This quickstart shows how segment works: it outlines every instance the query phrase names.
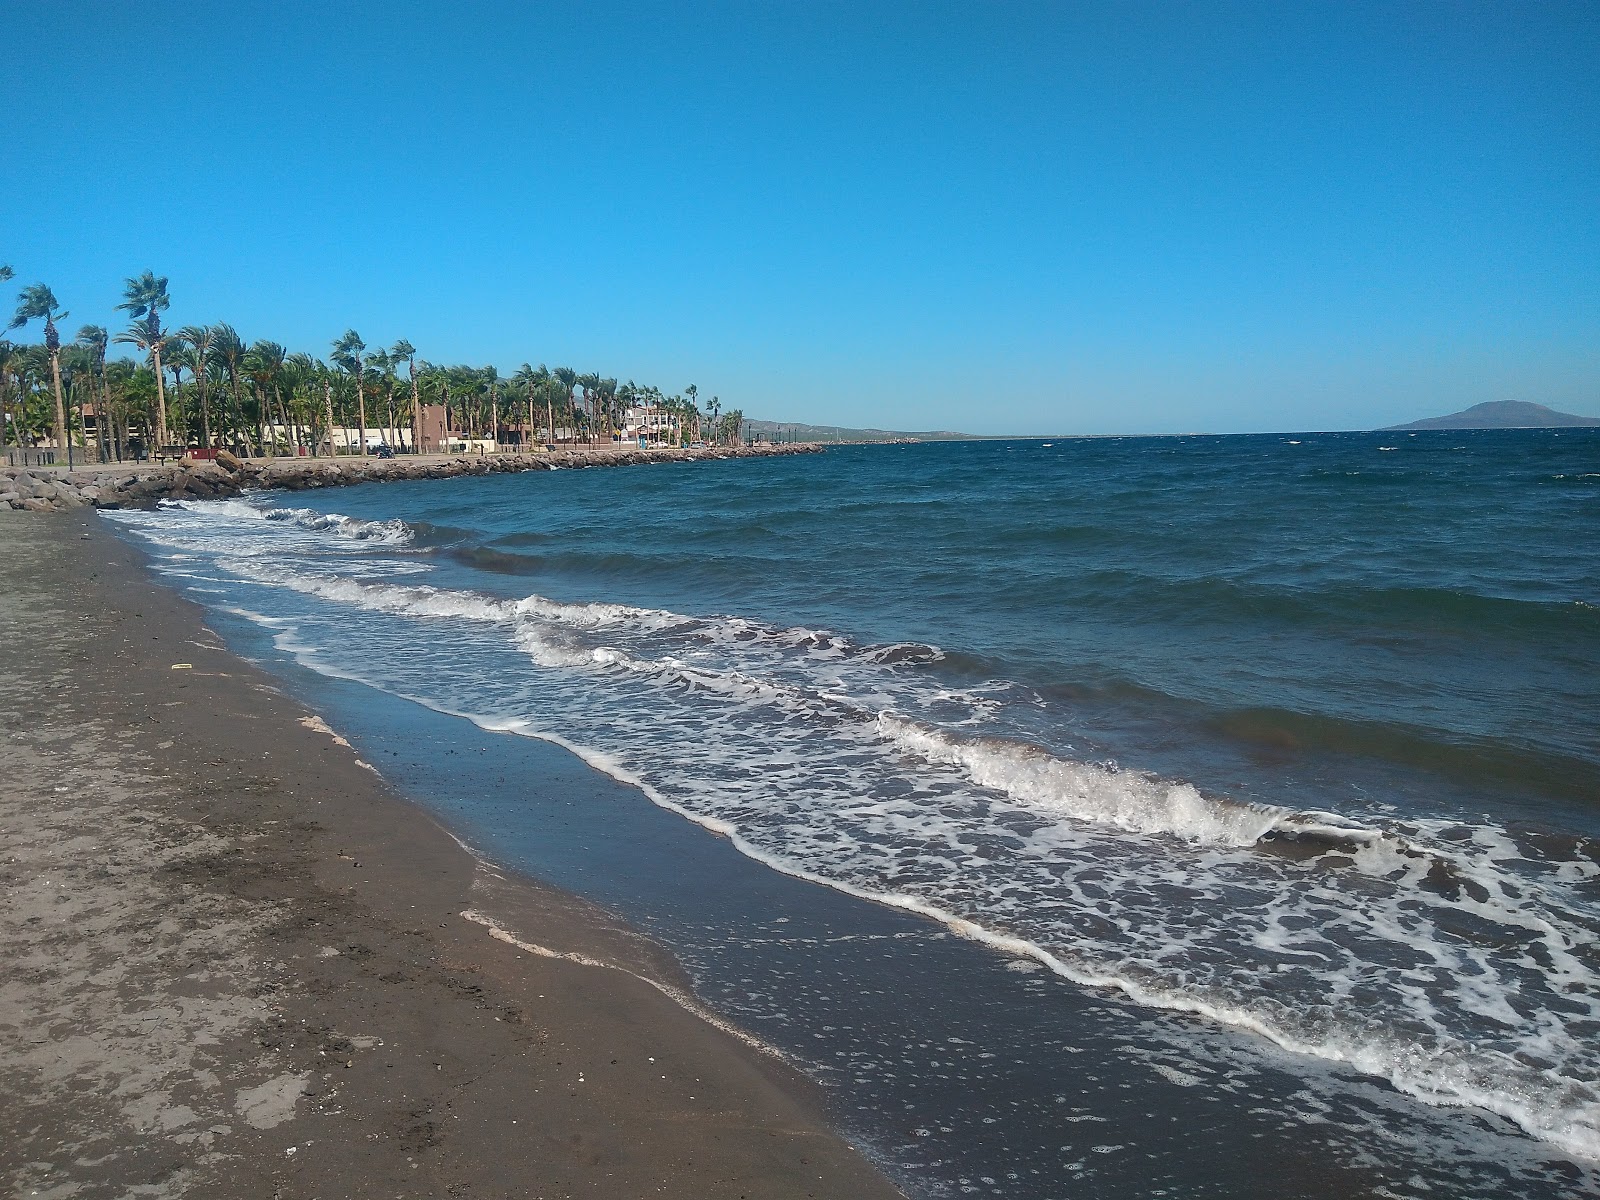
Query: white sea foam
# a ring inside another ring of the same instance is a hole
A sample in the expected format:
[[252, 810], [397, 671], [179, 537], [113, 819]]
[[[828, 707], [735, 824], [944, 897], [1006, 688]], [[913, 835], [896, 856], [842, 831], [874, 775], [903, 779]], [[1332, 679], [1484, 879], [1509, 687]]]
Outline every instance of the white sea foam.
[[963, 741], [937, 730], [884, 713], [876, 724], [886, 739], [928, 760], [958, 766], [979, 786], [1000, 791], [1042, 812], [1137, 833], [1167, 833], [1196, 843], [1238, 847], [1252, 846], [1287, 814], [1283, 808], [1213, 802], [1186, 783], [1165, 783], [1135, 772], [1114, 772], [1102, 766], [1059, 759], [1035, 748], [999, 739]]
[[[936, 674], [937, 647], [863, 646], [828, 630], [771, 627], [737, 616], [692, 616], [626, 605], [503, 598], [395, 581], [396, 548], [297, 519], [266, 520], [254, 508], [193, 505], [128, 521], [167, 551], [209, 560], [208, 582], [234, 580], [236, 602], [311, 668], [358, 679], [499, 731], [553, 741], [777, 870], [914, 912], [1083, 984], [1114, 988], [1137, 1002], [1252, 1031], [1286, 1049], [1365, 1072], [1433, 1105], [1478, 1107], [1501, 1115], [1571, 1154], [1600, 1160], [1600, 1044], [1585, 1031], [1600, 1026], [1600, 913], [1583, 892], [1600, 870], [1592, 857], [1538, 861], [1497, 825], [1334, 813], [1209, 796], [1190, 784], [1076, 760], [1060, 746], [1033, 745], [1010, 725], [1004, 686], [954, 687]], [[1301, 843], [1295, 855], [1264, 852], [1283, 837]], [[341, 536], [348, 554], [326, 554], [328, 538]]]

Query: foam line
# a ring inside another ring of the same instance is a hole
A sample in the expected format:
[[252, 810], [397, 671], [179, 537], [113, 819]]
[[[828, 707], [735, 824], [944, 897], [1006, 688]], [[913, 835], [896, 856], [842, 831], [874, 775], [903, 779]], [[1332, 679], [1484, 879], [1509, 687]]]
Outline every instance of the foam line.
[[694, 1016], [729, 1036], [733, 1037], [756, 1050], [788, 1065], [794, 1065], [782, 1051], [722, 1018], [685, 991], [619, 965], [578, 952], [559, 951], [522, 939], [499, 925], [490, 917], [469, 908], [459, 914], [462, 918], [484, 927], [493, 938], [536, 956], [575, 963], [583, 966], [617, 971], [650, 986]]

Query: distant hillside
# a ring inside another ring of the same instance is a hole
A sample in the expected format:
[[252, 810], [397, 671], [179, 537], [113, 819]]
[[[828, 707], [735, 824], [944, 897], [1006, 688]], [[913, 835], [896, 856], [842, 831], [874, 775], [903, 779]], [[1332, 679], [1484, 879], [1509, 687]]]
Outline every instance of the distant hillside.
[[830, 442], [883, 442], [976, 440], [975, 436], [951, 431], [926, 431], [914, 432], [757, 420], [747, 420], [744, 424], [746, 436], [758, 436], [763, 440], [780, 439], [784, 440]]
[[1504, 400], [1477, 404], [1461, 412], [1389, 427], [1394, 430], [1457, 429], [1567, 428], [1600, 426], [1600, 419], [1559, 412], [1539, 404], [1513, 400]]

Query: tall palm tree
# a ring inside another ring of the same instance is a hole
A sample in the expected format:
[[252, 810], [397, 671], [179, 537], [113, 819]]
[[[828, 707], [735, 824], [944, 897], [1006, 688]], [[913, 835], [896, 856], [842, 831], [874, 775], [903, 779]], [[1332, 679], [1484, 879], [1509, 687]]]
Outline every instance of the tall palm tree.
[[[274, 455], [277, 450], [276, 418], [268, 401], [269, 396], [276, 400], [281, 410], [281, 375], [286, 359], [286, 350], [281, 344], [259, 339], [244, 354], [242, 362], [245, 373], [251, 380], [257, 394], [258, 416], [263, 452], [267, 453], [269, 442]], [[283, 422], [286, 435], [288, 423], [286, 417]]]
[[577, 377], [576, 382], [583, 390], [586, 425], [587, 441], [592, 445], [597, 441], [597, 415], [595, 405], [598, 390], [599, 376], [592, 371]]
[[60, 336], [55, 322], [66, 317], [49, 287], [42, 282], [25, 288], [20, 295], [17, 308], [9, 327], [13, 329], [20, 328], [31, 321], [40, 319], [44, 320], [45, 344], [53, 379], [55, 403], [54, 438], [58, 449], [67, 449], [67, 431], [60, 368]]
[[207, 447], [213, 446], [209, 402], [209, 367], [212, 361], [213, 331], [210, 326], [191, 326], [181, 328], [176, 336], [189, 348], [191, 355], [190, 369], [197, 386], [201, 425], [202, 442]]
[[165, 341], [160, 324], [160, 313], [169, 307], [168, 279], [146, 271], [142, 275], [125, 280], [124, 301], [115, 308], [129, 312], [132, 324], [127, 332], [117, 336], [116, 341], [134, 344], [151, 356], [157, 391], [157, 414], [159, 437], [166, 440], [168, 431], [163, 370], [161, 356]]
[[92, 401], [95, 381], [94, 360], [90, 350], [74, 342], [62, 347], [61, 360], [64, 388], [67, 402], [68, 437], [84, 448], [86, 458], [88, 445], [84, 411], [86, 394]]
[[555, 436], [553, 401], [554, 385], [556, 381], [547, 368], [542, 364], [536, 369], [524, 362], [513, 377], [512, 382], [525, 387], [527, 396], [529, 437], [536, 428], [534, 409], [537, 394], [543, 393], [547, 408], [547, 432], [550, 443], [554, 446]]
[[[6, 444], [9, 439], [9, 427], [6, 423], [7, 411], [5, 404], [5, 378], [9, 370], [9, 363], [16, 350], [9, 341], [0, 340], [0, 426], [6, 426], [0, 429], [0, 445]], [[14, 269], [9, 264], [0, 264], [0, 283], [9, 282], [14, 276]]]
[[414, 346], [402, 337], [389, 349], [389, 357], [396, 366], [401, 360], [407, 363], [412, 395], [412, 436], [411, 447], [413, 453], [421, 453], [421, 413], [420, 394]]
[[48, 422], [41, 413], [38, 401], [38, 381], [49, 372], [50, 360], [46, 347], [41, 344], [15, 346], [10, 366], [16, 394], [13, 416], [18, 433], [18, 446], [27, 445], [23, 437], [33, 437], [35, 429], [42, 432]]
[[[572, 424], [576, 425], [576, 408], [573, 401], [575, 388], [579, 378], [578, 374], [573, 368], [562, 366], [554, 369], [552, 373], [562, 386], [567, 405], [572, 412], [574, 418]], [[573, 432], [574, 442], [576, 439], [576, 433], [575, 428]]]
[[395, 362], [383, 348], [380, 347], [369, 352], [367, 358], [368, 368], [374, 370], [380, 375], [385, 397], [387, 424], [382, 440], [383, 444], [392, 448], [392, 442], [396, 439], [394, 397], [397, 384], [397, 378], [394, 371]]
[[346, 369], [354, 380], [359, 412], [360, 454], [367, 454], [363, 352], [366, 348], [365, 343], [353, 329], [348, 329], [344, 335], [333, 343], [332, 356], [334, 362]]
[[501, 378], [496, 367], [490, 364], [480, 370], [481, 385], [487, 389], [490, 402], [490, 418], [487, 431], [490, 439], [498, 450], [499, 440], [499, 392]]
[[[7, 395], [7, 377], [15, 375], [15, 368], [21, 349], [8, 340], [0, 339], [0, 447], [9, 446], [13, 427]], [[20, 448], [20, 423], [15, 424], [19, 435], [18, 444]]]
[[298, 455], [301, 445], [310, 440], [312, 455], [316, 454], [315, 418], [310, 421], [312, 436], [308, 439], [303, 436], [307, 416], [313, 413], [314, 390], [318, 377], [318, 364], [309, 354], [297, 353], [285, 358], [281, 376], [283, 389], [287, 395], [293, 453]]
[[720, 399], [714, 395], [706, 407], [711, 419], [712, 438], [714, 444], [721, 444], [722, 434], [718, 419], [720, 412]]
[[175, 426], [179, 442], [187, 444], [187, 425], [180, 410], [182, 402], [181, 377], [182, 371], [193, 364], [192, 356], [185, 346], [169, 346], [167, 348], [167, 359], [165, 366], [173, 372], [174, 379], [169, 416]]
[[244, 412], [240, 389], [240, 383], [246, 347], [238, 332], [226, 323], [219, 323], [209, 328], [211, 357], [222, 369], [229, 383], [232, 399], [232, 407], [227, 424], [236, 437], [244, 443], [246, 455], [250, 453], [249, 439], [244, 433]]

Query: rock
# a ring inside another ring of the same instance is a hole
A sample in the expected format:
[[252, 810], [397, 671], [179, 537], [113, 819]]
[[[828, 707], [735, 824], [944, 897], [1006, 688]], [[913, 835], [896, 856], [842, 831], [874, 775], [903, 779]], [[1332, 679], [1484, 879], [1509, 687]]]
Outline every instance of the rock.
[[230, 452], [225, 449], [218, 449], [215, 459], [216, 463], [230, 472], [238, 472], [246, 466], [243, 462]]

